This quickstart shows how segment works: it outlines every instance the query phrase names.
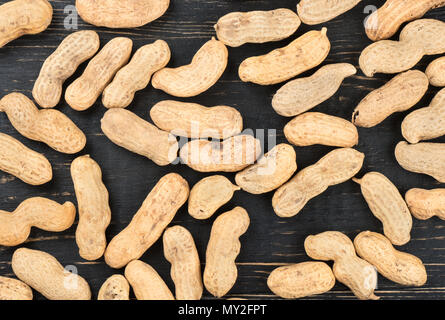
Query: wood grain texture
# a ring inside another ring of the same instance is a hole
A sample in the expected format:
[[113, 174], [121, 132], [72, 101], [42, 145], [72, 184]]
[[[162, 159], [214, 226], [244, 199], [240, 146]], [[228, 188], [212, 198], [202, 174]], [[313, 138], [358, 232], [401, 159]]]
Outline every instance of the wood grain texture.
[[[278, 218], [273, 212], [271, 200], [273, 194], [253, 195], [240, 191], [208, 221], [197, 221], [188, 215], [186, 205], [181, 208], [171, 224], [185, 226], [194, 236], [201, 261], [205, 261], [204, 256], [212, 224], [217, 215], [239, 205], [247, 209], [251, 218], [251, 227], [241, 239], [242, 249], [237, 261], [239, 279], [227, 296], [251, 299], [276, 299], [266, 284], [269, 273], [278, 266], [311, 260], [304, 253], [303, 243], [306, 236], [329, 230], [341, 231], [353, 238], [361, 231], [368, 230], [382, 232], [382, 225], [373, 216], [361, 195], [359, 186], [351, 181], [331, 188], [308, 204], [297, 217], [289, 219]], [[113, 220], [107, 231], [108, 242], [127, 225], [148, 193], [162, 176], [170, 172], [180, 173], [192, 186], [201, 179], [210, 175], [195, 172], [184, 165], [157, 166], [152, 161], [127, 151], [113, 144], [100, 131], [100, 120], [106, 110], [99, 101], [87, 111], [80, 113], [73, 110], [63, 100], [56, 108], [69, 116], [87, 135], [87, 147], [80, 154], [90, 154], [102, 167], [105, 184], [109, 190]], [[134, 42], [133, 52], [145, 44], [161, 39], [167, 41], [172, 51], [172, 59], [168, 66], [174, 67], [189, 63], [194, 53], [215, 34], [213, 26], [220, 16], [232, 11], [269, 10], [281, 7], [295, 10], [296, 0], [184, 0], [172, 2], [166, 14], [158, 20], [143, 27], [134, 29], [115, 29], [97, 28], [85, 23], [79, 18], [79, 30], [93, 29], [99, 33], [102, 46], [115, 36], [129, 36]], [[277, 143], [286, 143], [282, 128], [290, 120], [276, 114], [271, 105], [272, 96], [281, 85], [265, 87], [241, 82], [237, 74], [239, 64], [247, 57], [264, 54], [285, 45], [313, 28], [303, 24], [291, 38], [275, 43], [251, 44], [229, 49], [229, 64], [220, 81], [206, 92], [194, 98], [180, 100], [209, 106], [222, 104], [235, 107], [243, 115], [245, 128], [260, 129], [276, 129]], [[31, 97], [31, 91], [44, 61], [56, 48], [62, 39], [75, 30], [65, 30], [63, 23], [65, 18], [64, 7], [74, 4], [74, 0], [50, 1], [54, 8], [54, 20], [45, 32], [35, 36], [25, 36], [10, 43], [0, 50], [0, 96], [17, 91]], [[445, 221], [434, 218], [427, 221], [414, 220], [412, 239], [408, 244], [397, 249], [414, 254], [425, 262], [429, 278], [427, 284], [420, 288], [406, 288], [392, 283], [380, 276], [376, 294], [383, 299], [445, 299]], [[366, 154], [365, 164], [360, 176], [369, 171], [378, 171], [386, 175], [398, 187], [402, 194], [413, 187], [429, 189], [443, 187], [432, 178], [404, 171], [396, 162], [393, 152], [396, 145], [402, 138], [400, 126], [408, 111], [392, 116], [376, 127], [369, 129], [359, 129], [360, 141], [357, 149]], [[76, 201], [70, 174], [70, 163], [77, 156], [60, 154], [43, 144], [25, 139], [12, 127], [4, 114], [0, 114], [0, 131], [13, 136], [47, 157], [53, 165], [54, 180], [44, 186], [32, 187], [0, 171], [0, 209], [12, 210], [24, 199], [34, 196], [42, 196], [61, 202]], [[88, 263], [79, 256], [74, 237], [77, 223], [61, 235], [32, 229], [30, 239], [22, 246], [46, 251], [54, 256], [64, 265], [75, 265], [80, 275], [88, 281], [95, 298], [104, 280], [116, 272], [100, 260]], [[362, 1], [351, 11], [325, 24], [332, 43], [332, 49], [324, 64], [346, 62], [358, 67], [358, 59], [361, 51], [371, 43], [366, 36], [363, 25], [365, 5], [381, 6], [381, 0]], [[330, 99], [313, 110], [350, 120], [354, 109], [364, 96], [390, 79], [392, 75], [379, 75], [367, 79], [360, 70], [357, 75], [346, 79], [339, 91]], [[149, 119], [149, 110], [155, 103], [172, 97], [150, 86], [136, 94], [135, 101], [127, 108], [144, 119]], [[170, 266], [163, 256], [162, 243], [159, 241], [140, 258], [154, 267], [173, 291], [174, 287], [169, 274]], [[316, 162], [334, 148], [319, 146], [296, 148], [298, 167], [303, 168]], [[355, 299], [352, 293], [338, 282], [332, 291], [309, 299]], [[0, 276], [13, 276], [10, 263], [14, 248], [0, 247]], [[413, 109], [427, 106], [438, 89], [430, 88], [426, 96]], [[430, 11], [425, 17], [445, 20], [445, 8]], [[423, 59], [416, 68], [423, 71], [429, 63], [439, 56], [430, 56]], [[66, 83], [64, 89], [83, 73], [85, 62]], [[225, 174], [233, 183], [235, 174]], [[203, 299], [213, 299], [206, 290]], [[37, 292], [35, 299], [44, 299]], [[314, 70], [300, 76], [309, 76]], [[435, 141], [445, 142], [443, 138]]]

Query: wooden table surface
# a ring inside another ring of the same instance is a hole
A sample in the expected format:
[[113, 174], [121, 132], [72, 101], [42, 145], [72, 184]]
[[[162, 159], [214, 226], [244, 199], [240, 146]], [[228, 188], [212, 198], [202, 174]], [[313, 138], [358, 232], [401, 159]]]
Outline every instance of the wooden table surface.
[[[241, 239], [242, 247], [237, 262], [239, 278], [227, 297], [241, 297], [249, 299], [275, 299], [265, 283], [269, 274], [276, 267], [309, 260], [304, 251], [303, 243], [306, 236], [329, 230], [341, 231], [352, 237], [365, 230], [382, 232], [382, 225], [372, 214], [361, 195], [359, 186], [351, 181], [330, 188], [320, 196], [310, 201], [298, 216], [288, 219], [278, 218], [274, 213], [271, 204], [272, 193], [258, 196], [238, 191], [232, 200], [218, 212], [223, 212], [242, 205], [249, 212], [251, 223], [249, 230]], [[105, 183], [109, 190], [113, 218], [107, 233], [108, 241], [127, 225], [148, 193], [162, 176], [170, 172], [180, 173], [192, 185], [209, 174], [197, 173], [183, 165], [157, 166], [151, 161], [114, 145], [105, 137], [100, 128], [100, 120], [106, 110], [99, 101], [86, 112], [75, 112], [62, 100], [57, 108], [70, 117], [87, 135], [87, 148], [80, 154], [90, 154], [102, 167]], [[150, 24], [136, 29], [114, 29], [97, 28], [78, 20], [78, 30], [93, 29], [99, 33], [102, 46], [115, 36], [128, 36], [134, 41], [134, 50], [157, 39], [166, 40], [173, 51], [169, 66], [187, 65], [201, 45], [215, 35], [213, 26], [220, 16], [232, 11], [267, 10], [283, 7], [295, 10], [296, 0], [228, 0], [173, 0], [165, 16]], [[289, 120], [276, 114], [271, 106], [271, 98], [280, 85], [265, 87], [241, 82], [237, 74], [238, 65], [249, 56], [264, 54], [275, 48], [284, 46], [307, 31], [322, 27], [302, 25], [295, 35], [281, 42], [256, 45], [251, 44], [229, 49], [229, 64], [220, 81], [208, 91], [196, 97], [182, 100], [210, 106], [224, 104], [237, 108], [243, 115], [245, 128], [275, 130], [277, 143], [285, 142], [282, 129]], [[43, 61], [54, 51], [62, 39], [73, 31], [64, 29], [65, 7], [74, 4], [74, 0], [50, 1], [54, 8], [54, 17], [49, 29], [36, 36], [25, 36], [0, 49], [0, 96], [13, 92], [21, 92], [29, 97]], [[385, 299], [445, 299], [445, 221], [434, 218], [428, 221], [414, 220], [411, 241], [400, 249], [418, 256], [426, 264], [429, 282], [421, 288], [402, 287], [379, 276], [377, 295]], [[13, 128], [5, 115], [0, 113], [0, 132], [10, 134], [31, 148], [44, 154], [53, 165], [54, 179], [48, 184], [38, 187], [29, 186], [8, 174], [0, 172], [0, 209], [12, 212], [21, 201], [34, 196], [44, 196], [59, 202], [70, 201], [76, 203], [70, 172], [70, 163], [77, 156], [60, 154], [41, 143], [31, 141], [23, 137]], [[395, 146], [402, 139], [400, 125], [407, 112], [391, 116], [382, 124], [370, 129], [359, 129], [360, 141], [357, 149], [366, 154], [365, 164], [359, 176], [370, 171], [378, 171], [388, 176], [404, 194], [410, 187], [436, 188], [441, 186], [430, 177], [404, 171], [397, 163], [393, 154]], [[21, 246], [45, 251], [53, 255], [65, 266], [75, 266], [80, 274], [88, 280], [95, 298], [105, 278], [124, 270], [113, 270], [105, 264], [103, 259], [92, 262], [85, 261], [79, 255], [74, 236], [77, 223], [63, 233], [52, 233], [33, 229], [27, 242]], [[360, 53], [370, 42], [364, 33], [363, 22], [371, 5], [380, 6], [384, 1], [364, 1], [351, 11], [323, 25], [327, 27], [332, 49], [324, 64], [346, 62], [357, 66]], [[347, 79], [337, 94], [313, 110], [349, 119], [356, 105], [370, 91], [383, 85], [392, 76], [382, 74], [369, 79], [359, 71], [357, 75]], [[206, 247], [213, 219], [198, 221], [189, 216], [185, 206], [180, 209], [172, 223], [188, 228], [194, 236], [203, 267]], [[149, 119], [149, 110], [157, 101], [173, 98], [151, 86], [137, 94], [129, 109], [145, 119]], [[157, 270], [173, 291], [174, 287], [169, 274], [170, 266], [163, 256], [160, 240], [140, 258]], [[299, 170], [314, 163], [333, 148], [320, 146], [296, 148]], [[0, 276], [13, 276], [10, 261], [15, 248], [0, 247]], [[344, 285], [337, 283], [332, 291], [309, 299], [356, 299]], [[425, 97], [412, 109], [426, 106], [438, 89], [431, 87]], [[425, 16], [445, 20], [445, 9], [435, 9]], [[423, 59], [415, 69], [424, 70], [433, 57]], [[87, 64], [83, 64], [75, 75], [66, 82], [65, 87], [81, 74]], [[203, 298], [208, 299], [212, 296], [205, 291]], [[266, 132], [275, 138], [274, 130]], [[233, 182], [234, 174], [226, 174]], [[44, 299], [37, 292], [36, 299]]]

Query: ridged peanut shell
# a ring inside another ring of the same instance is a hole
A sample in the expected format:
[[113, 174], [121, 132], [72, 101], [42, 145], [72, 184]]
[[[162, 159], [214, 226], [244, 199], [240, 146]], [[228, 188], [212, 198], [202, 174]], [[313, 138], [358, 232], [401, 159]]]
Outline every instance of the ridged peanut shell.
[[[404, 27], [400, 34], [400, 41], [405, 42], [411, 42], [423, 48], [425, 55], [435, 55], [445, 53], [445, 23], [439, 20], [433, 19], [420, 19], [410, 23]], [[441, 2], [445, 5], [445, 0]]]
[[411, 213], [415, 218], [422, 220], [426, 220], [436, 216], [445, 221], [445, 189], [436, 189], [428, 190], [415, 188], [410, 190], [406, 193], [405, 198], [406, 202]]
[[442, 57], [435, 60], [429, 64], [425, 72], [428, 78], [430, 83], [432, 86], [441, 87], [445, 87], [445, 57]]
[[310, 25], [318, 24], [329, 21], [346, 12], [350, 10], [356, 6], [362, 0], [339, 0], [335, 1], [327, 0], [301, 0], [297, 5], [297, 12], [303, 23]]
[[108, 278], [103, 284], [100, 289], [98, 296], [98, 300], [129, 300], [129, 296], [130, 288], [129, 284], [125, 277], [119, 274], [120, 275], [114, 275]]
[[331, 260], [336, 261], [348, 257], [352, 257], [356, 255], [354, 246], [352, 241], [344, 234], [340, 232], [336, 231], [328, 231], [315, 235], [311, 235], [306, 238], [304, 243], [304, 247], [307, 255], [316, 260], [329, 261]]
[[33, 293], [31, 289], [28, 285], [21, 281], [16, 279], [0, 276], [0, 301], [10, 300], [14, 301], [19, 300], [33, 300]]

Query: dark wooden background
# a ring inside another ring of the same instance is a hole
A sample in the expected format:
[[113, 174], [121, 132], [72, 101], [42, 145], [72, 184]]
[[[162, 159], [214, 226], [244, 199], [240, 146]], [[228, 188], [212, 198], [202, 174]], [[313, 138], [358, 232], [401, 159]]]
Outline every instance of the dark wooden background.
[[[237, 263], [239, 274], [238, 281], [227, 297], [241, 297], [251, 299], [275, 299], [266, 284], [267, 275], [276, 267], [309, 260], [303, 249], [305, 236], [329, 230], [341, 231], [352, 237], [365, 230], [382, 231], [382, 225], [371, 213], [361, 195], [359, 186], [350, 181], [330, 188], [322, 195], [311, 201], [298, 216], [288, 219], [280, 219], [274, 214], [271, 204], [272, 193], [258, 196], [238, 191], [232, 200], [218, 212], [224, 212], [238, 205], [246, 208], [251, 218], [251, 226], [241, 240], [242, 248]], [[170, 171], [179, 173], [192, 185], [205, 176], [182, 165], [159, 167], [149, 160], [114, 145], [101, 133], [100, 120], [106, 110], [99, 101], [87, 112], [75, 112], [63, 100], [57, 108], [72, 119], [88, 136], [87, 148], [80, 154], [90, 154], [101, 166], [110, 195], [113, 218], [106, 235], [109, 240], [126, 226], [158, 179]], [[220, 16], [232, 11], [267, 10], [283, 7], [295, 10], [296, 0], [247, 1], [197, 0], [172, 0], [171, 6], [165, 15], [158, 20], [141, 28], [116, 30], [94, 27], [85, 23], [79, 18], [78, 29], [93, 29], [99, 32], [102, 45], [116, 36], [126, 36], [134, 40], [134, 50], [159, 38], [166, 40], [173, 51], [170, 66], [186, 65], [203, 43], [215, 35], [213, 26]], [[266, 87], [244, 83], [239, 80], [237, 70], [242, 60], [250, 56], [264, 54], [275, 48], [282, 47], [309, 30], [322, 27], [302, 25], [294, 36], [281, 42], [230, 48], [229, 65], [221, 80], [208, 91], [196, 97], [184, 100], [210, 106], [222, 104], [236, 107], [243, 114], [245, 128], [277, 130], [277, 142], [285, 142], [282, 129], [290, 119], [276, 115], [271, 106], [271, 97], [281, 85]], [[13, 92], [22, 92], [29, 97], [43, 61], [53, 52], [63, 38], [74, 31], [64, 29], [65, 7], [74, 4], [74, 0], [51, 1], [54, 8], [54, 19], [48, 30], [36, 36], [25, 36], [0, 49], [0, 96]], [[402, 287], [379, 276], [377, 295], [385, 299], [445, 299], [445, 222], [434, 218], [428, 221], [414, 220], [411, 242], [399, 249], [416, 255], [424, 261], [429, 277], [426, 286], [420, 288]], [[33, 149], [45, 154], [52, 163], [54, 171], [54, 180], [44, 186], [32, 187], [0, 171], [0, 209], [12, 212], [21, 201], [34, 196], [43, 196], [60, 202], [69, 201], [76, 202], [69, 170], [71, 161], [76, 157], [58, 153], [43, 144], [28, 140], [17, 133], [4, 114], [0, 114], [0, 131], [12, 135]], [[372, 129], [360, 129], [360, 143], [357, 148], [367, 155], [361, 175], [369, 171], [379, 171], [388, 176], [398, 187], [403, 194], [412, 187], [433, 188], [440, 186], [433, 178], [403, 171], [392, 154], [395, 146], [402, 138], [399, 126], [406, 113], [393, 115], [382, 124]], [[70, 230], [60, 233], [51, 233], [33, 229], [24, 247], [42, 250], [54, 255], [63, 265], [74, 265], [90, 284], [94, 298], [107, 277], [124, 271], [110, 269], [102, 259], [89, 263], [79, 256], [74, 237], [77, 221]], [[381, 5], [383, 1], [375, 0], [362, 2], [353, 10], [323, 25], [327, 27], [332, 49], [324, 64], [346, 62], [358, 66], [358, 58], [362, 49], [370, 43], [364, 32], [363, 22], [366, 17], [366, 5]], [[314, 110], [350, 119], [354, 108], [368, 92], [383, 85], [392, 76], [380, 75], [368, 79], [360, 72], [355, 76], [347, 79], [337, 94]], [[203, 263], [213, 218], [207, 221], [197, 221], [189, 216], [185, 205], [178, 213], [172, 223], [184, 226], [192, 231]], [[145, 119], [149, 119], [149, 109], [157, 102], [171, 97], [149, 86], [138, 94], [129, 109]], [[160, 240], [140, 259], [154, 266], [173, 291], [174, 287], [169, 275], [170, 266], [163, 256]], [[317, 146], [296, 149], [299, 170], [314, 163], [333, 148]], [[15, 248], [0, 247], [0, 275], [13, 276], [10, 261]], [[355, 299], [351, 292], [338, 282], [331, 292], [309, 299]], [[426, 106], [438, 89], [430, 88], [427, 95], [415, 108]], [[426, 16], [445, 20], [445, 9], [435, 9]], [[416, 68], [423, 70], [434, 57], [425, 57]], [[65, 87], [84, 71], [85, 63], [72, 78], [67, 81]], [[36, 292], [35, 296], [38, 300], [44, 298]], [[212, 298], [206, 291], [203, 298]], [[234, 174], [227, 174], [229, 178], [233, 180]]]

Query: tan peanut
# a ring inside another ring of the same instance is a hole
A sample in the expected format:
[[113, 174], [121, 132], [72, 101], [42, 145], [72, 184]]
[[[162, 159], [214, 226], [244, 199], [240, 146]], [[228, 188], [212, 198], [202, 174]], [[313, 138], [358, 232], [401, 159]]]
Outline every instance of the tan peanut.
[[270, 273], [267, 282], [269, 289], [275, 294], [283, 298], [290, 299], [302, 298], [313, 295], [320, 294], [327, 292], [333, 288], [335, 284], [335, 277], [330, 267], [325, 262], [304, 262], [296, 264], [277, 268]]
[[19, 280], [0, 276], [0, 301], [9, 300], [33, 300], [33, 294], [31, 289], [28, 285], [23, 282]]
[[430, 83], [432, 86], [441, 87], [445, 87], [445, 57], [442, 57], [435, 60], [429, 64], [425, 72], [428, 78]]
[[272, 203], [275, 213], [281, 217], [292, 217], [299, 213], [308, 202], [325, 191], [328, 187], [342, 183], [354, 177], [360, 170], [363, 164], [364, 158], [364, 154], [349, 148], [340, 148], [329, 153], [322, 158], [315, 164], [304, 169], [297, 173], [297, 175], [277, 190], [273, 196]]
[[327, 0], [301, 0], [297, 6], [297, 11], [299, 16], [303, 23], [310, 25], [318, 24], [329, 21], [346, 12], [350, 10], [356, 6], [362, 0], [339, 0], [335, 1]]
[[37, 80], [34, 85], [32, 93], [35, 100], [42, 108], [53, 108], [58, 104], [62, 95], [62, 86], [65, 81], [74, 74], [80, 64], [92, 57], [98, 51], [100, 44], [99, 36], [95, 31], [89, 30], [75, 32], [71, 34], [64, 39], [58, 47], [45, 61], [41, 69]]
[[239, 68], [239, 73], [240, 79], [244, 82], [251, 82], [262, 85], [270, 85], [283, 82], [317, 66], [323, 62], [329, 53], [331, 45], [327, 36], [326, 37], [327, 29], [325, 27], [320, 31], [310, 31], [292, 42], [286, 47], [274, 50], [265, 55], [248, 58], [242, 62]]
[[18, 278], [50, 300], [91, 300], [91, 289], [85, 279], [75, 273], [72, 273], [64, 269], [57, 259], [51, 255], [42, 251], [20, 248], [15, 251], [12, 258], [12, 268], [15, 274]]
[[408, 191], [405, 196], [405, 200], [412, 215], [418, 219], [422, 220], [426, 220], [436, 216], [445, 221], [445, 189], [435, 189], [431, 190], [419, 189], [415, 188]]
[[101, 128], [107, 138], [117, 145], [130, 151], [146, 157], [160, 166], [166, 166], [175, 160], [178, 155], [178, 143], [175, 137], [170, 133], [160, 130], [153, 125], [139, 117], [135, 114], [125, 109], [118, 109], [114, 108], [107, 111], [101, 121]]
[[125, 276], [133, 289], [135, 295], [138, 300], [174, 300], [174, 297], [170, 290], [154, 268], [147, 264], [139, 260], [134, 260], [127, 265], [125, 269]]
[[387, 238], [380, 234], [368, 231], [360, 233], [354, 240], [355, 248], [359, 256], [360, 256], [377, 268], [378, 272], [391, 281], [408, 286], [421, 286], [425, 284], [427, 280], [427, 274], [424, 265], [420, 259], [413, 255], [396, 250]]
[[0, 210], [0, 245], [7, 246], [16, 246], [26, 241], [29, 237], [31, 228], [35, 227], [46, 231], [59, 232], [66, 230], [71, 227], [74, 222], [76, 211], [75, 206], [70, 202], [66, 202], [62, 205], [49, 199], [38, 197], [34, 197], [24, 201], [12, 212]]
[[204, 283], [207, 290], [216, 297], [221, 297], [228, 293], [235, 283], [238, 275], [237, 267], [235, 261], [240, 251], [241, 244], [238, 238], [247, 231], [250, 223], [250, 219], [246, 210], [240, 207], [237, 207], [232, 210], [222, 214], [217, 218], [213, 224], [206, 253], [206, 264], [204, 272]]
[[98, 296], [98, 300], [129, 300], [129, 295], [130, 287], [128, 282], [124, 276], [120, 275], [113, 275], [107, 279], [101, 287]]
[[341, 118], [320, 113], [314, 112], [308, 112], [298, 116], [288, 123], [284, 128], [284, 133], [288, 141], [294, 145], [303, 147], [317, 144], [338, 147], [352, 147], [358, 144], [358, 140], [359, 138], [357, 128], [350, 122]]
[[125, 37], [117, 37], [108, 42], [92, 60], [88, 64], [82, 75], [69, 85], [65, 93], [65, 100], [74, 110], [81, 111], [89, 109], [96, 101], [113, 78], [119, 69], [126, 64], [131, 54], [132, 48], [132, 40]]
[[174, 226], [166, 230], [163, 236], [164, 257], [171, 263], [171, 277], [175, 285], [175, 295], [177, 300], [200, 300], [203, 292], [203, 287], [201, 273], [201, 267], [198, 252], [193, 238], [189, 231], [183, 227], [179, 226]]
[[[435, 55], [445, 53], [445, 23], [439, 20], [433, 19], [420, 19], [412, 22], [405, 26], [401, 32], [399, 38], [401, 42], [410, 42], [414, 43], [423, 48], [425, 55]], [[442, 0], [442, 1], [445, 6], [445, 1]]]
[[194, 56], [190, 64], [176, 68], [165, 68], [157, 72], [153, 75], [152, 82], [153, 87], [161, 90], [173, 96], [180, 97], [190, 97], [198, 95], [206, 91], [216, 83], [222, 75], [227, 66], [228, 60], [228, 51], [226, 47], [223, 43], [213, 38], [202, 46]]
[[334, 260], [333, 272], [337, 280], [349, 287], [352, 291], [359, 299], [364, 300], [370, 299], [375, 300], [380, 299], [374, 294], [377, 284], [377, 273], [375, 269], [371, 264], [357, 256], [355, 250], [353, 243], [347, 236], [340, 232], [332, 231], [328, 231], [316, 235], [308, 236], [304, 243], [305, 250], [308, 256], [316, 260], [328, 261]]
[[0, 134], [0, 170], [13, 175], [29, 185], [41, 185], [51, 181], [53, 176], [51, 164], [44, 155], [38, 153], [28, 148], [19, 141], [11, 136], [1, 133]]
[[439, 143], [427, 143], [409, 144], [403, 141], [396, 146], [395, 153], [396, 159], [401, 167], [408, 171], [429, 175], [442, 183], [445, 183], [445, 144]]
[[86, 146], [86, 138], [83, 132], [65, 115], [57, 110], [39, 110], [31, 100], [21, 93], [12, 93], [3, 97], [0, 101], [0, 112], [5, 112], [14, 128], [25, 137], [29, 139], [42, 142], [59, 152], [70, 154], [74, 154], [79, 152]]
[[146, 88], [150, 82], [151, 77], [153, 73], [165, 67], [169, 62], [171, 55], [170, 49], [167, 43], [162, 40], [158, 40], [153, 43], [142, 47], [137, 50], [129, 63], [117, 72], [113, 80], [105, 89], [103, 93], [102, 100], [103, 105], [108, 108], [125, 108], [130, 105], [134, 98], [136, 92]]
[[374, 216], [382, 222], [385, 236], [395, 245], [403, 245], [409, 242], [410, 238], [410, 234], [412, 227], [412, 217], [406, 203], [395, 185], [385, 176], [377, 172], [369, 172], [361, 179], [352, 179], [360, 185], [362, 193]]
[[122, 268], [131, 261], [140, 258], [159, 238], [167, 226], [172, 220], [179, 209], [187, 200], [189, 193], [189, 187], [187, 181], [183, 179], [179, 174], [171, 173], [162, 177], [146, 198], [141, 207], [134, 216], [129, 225], [111, 240], [105, 252], [105, 260], [108, 265], [113, 268]]
[[76, 9], [81, 18], [88, 23], [98, 26], [110, 28], [133, 28], [140, 27], [157, 19], [163, 15], [167, 10], [171, 0], [76, 0]]
[[273, 41], [277, 41], [285, 39], [295, 33], [301, 24], [301, 22], [297, 14], [288, 9], [281, 8], [276, 10], [264, 11], [236, 12], [232, 12], [220, 18], [214, 27], [219, 41], [231, 47], [238, 47], [247, 43], [263, 43]]
[[257, 163], [236, 174], [235, 178], [236, 182], [243, 190], [253, 194], [263, 194], [274, 190], [278, 188], [290, 179], [297, 169], [296, 156], [294, 148], [287, 144], [279, 144], [272, 149], [261, 158], [259, 159]]
[[106, 240], [105, 232], [111, 221], [111, 211], [109, 205], [109, 196], [108, 191], [102, 180], [102, 173], [101, 169], [97, 163], [87, 155], [76, 158], [71, 165], [71, 174], [78, 204], [79, 216], [79, 221], [76, 233], [76, 242], [79, 248], [79, 255], [86, 260], [96, 260], [103, 256], [107, 243]]
[[196, 183], [191, 190], [188, 205], [188, 211], [190, 215], [196, 219], [200, 219], [201, 220], [210, 218], [217, 210], [232, 199], [234, 192], [240, 190], [240, 187], [232, 184], [226, 177], [219, 175], [213, 175], [205, 178]]
[[220, 171], [227, 172], [236, 172], [241, 170], [254, 163], [260, 155], [261, 151], [261, 146], [259, 140], [250, 135], [238, 135], [225, 140], [221, 142], [217, 141], [199, 140], [193, 140], [184, 145], [180, 151], [180, 157], [184, 163], [196, 171], [203, 172], [216, 172]]
[[419, 102], [427, 91], [429, 84], [426, 76], [422, 71], [412, 70], [398, 75], [386, 84], [368, 94], [359, 104], [354, 111], [352, 118], [352, 122], [359, 127], [372, 127], [378, 125], [393, 113], [405, 111], [409, 109]]
[[345, 63], [339, 63], [326, 65], [322, 67], [309, 77], [297, 79], [289, 82], [279, 89], [274, 96], [272, 102], [272, 106], [277, 113], [283, 116], [289, 117], [298, 115], [307, 111], [313, 108], [332, 97], [337, 92], [345, 78], [356, 74], [357, 70], [353, 65]]
[[51, 22], [52, 21], [53, 11], [51, 4], [46, 0], [15, 0], [7, 2], [0, 6], [0, 48], [12, 41], [24, 35], [31, 34], [37, 34], [47, 29]]
[[163, 130], [179, 136], [194, 138], [206, 138], [210, 137], [216, 139], [225, 139], [241, 133], [243, 129], [243, 119], [241, 115], [235, 108], [224, 106], [207, 107], [193, 103], [187, 103], [169, 100], [165, 100], [154, 105], [150, 111], [150, 115], [156, 126]]

